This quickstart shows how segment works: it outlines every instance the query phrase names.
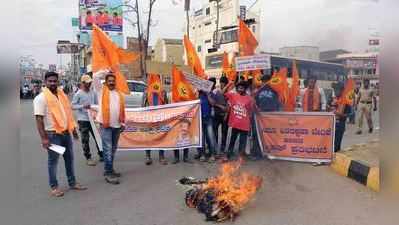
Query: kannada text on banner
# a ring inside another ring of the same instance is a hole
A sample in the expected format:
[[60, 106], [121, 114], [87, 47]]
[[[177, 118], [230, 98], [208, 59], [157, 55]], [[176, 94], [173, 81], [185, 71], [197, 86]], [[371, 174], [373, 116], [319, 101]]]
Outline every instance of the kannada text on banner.
[[330, 113], [293, 113], [259, 113], [256, 115], [258, 136], [263, 150], [270, 159], [280, 159], [296, 161], [313, 162], [331, 162], [333, 157], [334, 145], [335, 121], [335, 116]]
[[[157, 106], [141, 108], [126, 108], [126, 125], [125, 129], [121, 134], [118, 147], [118, 151], [141, 150], [170, 150], [188, 148], [201, 147], [202, 143], [201, 134], [202, 134], [201, 125], [201, 113], [199, 100]], [[92, 112], [90, 117], [95, 118], [93, 112]], [[99, 126], [98, 125], [94, 127], [98, 131]]]

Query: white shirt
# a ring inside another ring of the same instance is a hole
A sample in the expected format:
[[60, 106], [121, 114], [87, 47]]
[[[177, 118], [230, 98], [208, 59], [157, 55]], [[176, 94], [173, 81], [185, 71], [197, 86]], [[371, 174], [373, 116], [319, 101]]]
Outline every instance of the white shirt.
[[[34, 115], [44, 116], [44, 122], [45, 130], [48, 131], [55, 131], [55, 130], [51, 114], [48, 107], [47, 101], [45, 97], [43, 92], [42, 92], [34, 98], [33, 103]], [[60, 104], [61, 111], [64, 119], [64, 124], [63, 126], [65, 131], [67, 128], [67, 123], [66, 114], [64, 108], [61, 103], [57, 97], [57, 103]]]
[[[113, 128], [120, 128], [121, 126], [120, 121], [119, 123], [120, 105], [120, 100], [119, 95], [117, 91], [113, 90], [114, 91], [110, 91], [110, 122], [109, 126]], [[97, 121], [102, 124], [103, 123], [102, 110], [102, 101], [100, 98], [99, 105], [99, 111], [97, 117]], [[103, 96], [101, 92], [99, 96]]]

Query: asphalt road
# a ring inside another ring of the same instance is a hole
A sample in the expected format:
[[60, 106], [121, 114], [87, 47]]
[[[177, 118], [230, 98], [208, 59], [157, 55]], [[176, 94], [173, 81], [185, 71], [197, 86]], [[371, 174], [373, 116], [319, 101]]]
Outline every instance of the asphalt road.
[[[78, 180], [90, 189], [84, 192], [68, 191], [62, 199], [56, 199], [48, 197], [47, 170], [47, 154], [42, 150], [33, 119], [31, 101], [21, 101], [21, 116], [20, 149], [22, 181], [19, 196], [22, 210], [19, 214], [17, 225], [181, 225], [191, 225], [210, 224], [195, 210], [186, 208], [184, 202], [184, 191], [176, 185], [176, 180], [183, 176], [206, 177], [216, 173], [218, 165], [206, 163], [184, 164], [161, 166], [156, 162], [151, 166], [144, 165], [144, 152], [133, 152], [117, 154], [115, 164], [118, 171], [122, 172], [122, 183], [116, 187], [104, 182], [102, 164], [92, 167], [86, 166], [79, 143], [75, 143], [75, 167]], [[256, 196], [242, 212], [235, 222], [225, 224], [267, 225], [355, 225], [397, 224], [397, 220], [388, 221], [396, 214], [385, 203], [380, 196], [363, 186], [336, 174], [328, 167], [314, 167], [307, 164], [278, 161], [247, 162], [243, 168], [263, 177], [263, 186]], [[58, 175], [61, 187], [67, 189], [63, 161], [60, 160]], [[167, 151], [167, 157], [172, 160], [172, 153]], [[156, 153], [153, 159], [157, 159]]]

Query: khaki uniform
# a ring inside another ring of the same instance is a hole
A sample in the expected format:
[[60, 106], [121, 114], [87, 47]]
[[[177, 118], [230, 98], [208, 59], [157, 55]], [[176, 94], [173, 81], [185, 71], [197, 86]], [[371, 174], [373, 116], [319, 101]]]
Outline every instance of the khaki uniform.
[[358, 126], [358, 130], [361, 131], [363, 126], [363, 117], [366, 117], [368, 124], [369, 129], [373, 128], [373, 123], [371, 114], [373, 105], [373, 98], [375, 94], [374, 92], [375, 91], [370, 88], [366, 89], [362, 88], [359, 90], [360, 98], [358, 109], [360, 114], [359, 117]]

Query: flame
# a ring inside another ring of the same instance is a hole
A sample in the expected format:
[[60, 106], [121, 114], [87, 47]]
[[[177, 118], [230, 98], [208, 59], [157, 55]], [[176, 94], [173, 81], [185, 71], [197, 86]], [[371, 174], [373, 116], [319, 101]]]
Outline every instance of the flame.
[[262, 178], [257, 176], [254, 176], [248, 173], [238, 171], [242, 164], [243, 160], [241, 158], [239, 161], [235, 162], [226, 163], [221, 166], [219, 173], [221, 173], [217, 177], [211, 178], [208, 181], [206, 188], [215, 190], [217, 201], [221, 202], [225, 202], [232, 206], [234, 211], [237, 212], [245, 206], [252, 198], [256, 192], [261, 186]]

